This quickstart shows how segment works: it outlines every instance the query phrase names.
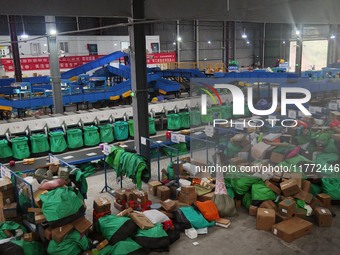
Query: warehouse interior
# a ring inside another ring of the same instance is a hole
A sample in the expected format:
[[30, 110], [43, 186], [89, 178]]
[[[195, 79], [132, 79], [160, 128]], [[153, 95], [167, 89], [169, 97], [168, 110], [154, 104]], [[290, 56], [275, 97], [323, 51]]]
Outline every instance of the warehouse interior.
[[284, 0], [255, 2], [247, 0], [184, 1], [146, 0], [101, 0], [99, 4], [89, 0], [19, 1], [2, 3], [0, 11], [0, 255], [77, 255], [208, 254], [339, 254], [340, 172], [340, 19], [338, 13], [340, 2], [335, 0]]

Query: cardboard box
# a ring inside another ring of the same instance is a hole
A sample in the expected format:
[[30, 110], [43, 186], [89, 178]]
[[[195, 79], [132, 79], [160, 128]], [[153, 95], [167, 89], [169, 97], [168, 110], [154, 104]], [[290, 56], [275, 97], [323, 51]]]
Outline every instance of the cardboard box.
[[92, 225], [92, 223], [84, 217], [82, 217], [72, 222], [72, 224], [74, 228], [75, 229], [81, 234], [83, 234], [90, 230], [90, 229]]
[[38, 224], [45, 222], [46, 222], [46, 217], [41, 213], [42, 214], [38, 213], [40, 214], [35, 213], [35, 223]]
[[52, 239], [58, 243], [62, 242], [62, 241], [66, 235], [70, 233], [73, 229], [73, 225], [71, 224], [66, 224], [66, 225], [59, 227], [53, 229], [52, 232]]
[[312, 223], [297, 217], [294, 217], [279, 223], [272, 226], [272, 233], [283, 240], [287, 242], [291, 242], [307, 234], [311, 233], [312, 229]]
[[276, 211], [278, 210], [277, 206], [276, 205], [273, 201], [269, 200], [262, 202], [260, 206], [259, 207], [259, 208], [263, 208], [272, 209]]
[[94, 201], [93, 207], [96, 212], [98, 213], [107, 212], [111, 210], [111, 202], [105, 197], [99, 197], [101, 198], [96, 198]]
[[271, 189], [274, 193], [279, 194], [281, 194], [281, 189], [277, 186], [268, 180], [266, 180], [265, 183], [266, 186]]
[[2, 216], [3, 214], [4, 219], [8, 219], [17, 217], [17, 203], [11, 203], [9, 204], [5, 204], [2, 209], [1, 207], [0, 209], [2, 212]]
[[252, 216], [256, 216], [257, 214], [258, 207], [254, 206], [255, 205], [250, 205], [248, 212], [249, 215]]
[[175, 175], [177, 172], [179, 175], [183, 175], [183, 161], [179, 161], [177, 165], [177, 161], [176, 161], [174, 162], [173, 163], [173, 167]]
[[125, 210], [128, 204], [124, 204], [124, 205], [117, 202], [117, 200], [114, 201], [114, 206], [118, 211], [122, 211]]
[[45, 190], [38, 190], [33, 193], [33, 194], [35, 205], [40, 208], [42, 207], [42, 201], [40, 199], [40, 195], [43, 194], [47, 193], [49, 191]]
[[58, 173], [59, 165], [51, 164], [49, 166], [49, 170], [52, 171], [52, 172], [54, 175]]
[[23, 236], [23, 240], [27, 242], [38, 241], [39, 239], [39, 234], [35, 232], [30, 232], [32, 233], [25, 233]]
[[208, 193], [198, 197], [197, 200], [201, 202], [208, 201], [208, 200], [212, 200], [213, 195], [214, 197], [215, 192], [211, 192], [209, 193]]
[[1, 207], [6, 204], [10, 204], [11, 203], [16, 202], [16, 200], [15, 196], [14, 191], [13, 189], [8, 189], [10, 190], [0, 192], [0, 207]]
[[280, 153], [275, 152], [271, 152], [270, 161], [274, 163], [278, 163], [277, 164], [285, 160], [285, 155]]
[[196, 193], [196, 190], [194, 186], [182, 186], [181, 189], [181, 193], [187, 194]]
[[256, 229], [259, 230], [270, 230], [273, 225], [275, 224], [275, 210], [271, 209], [263, 208], [258, 208], [257, 212], [256, 225]]
[[294, 198], [297, 198], [309, 204], [312, 200], [313, 199], [313, 195], [309, 193], [302, 190], [300, 192], [294, 195]]
[[295, 179], [291, 179], [280, 183], [280, 187], [282, 192], [284, 196], [291, 196], [296, 194], [300, 192], [300, 189], [298, 185], [296, 180]]
[[322, 207], [328, 208], [328, 210], [331, 206], [331, 198], [328, 194], [322, 193], [321, 194], [317, 194], [316, 196], [320, 201], [322, 203]]
[[235, 205], [236, 208], [240, 208], [242, 205], [242, 201], [237, 199], [234, 199]]
[[295, 201], [290, 199], [285, 199], [279, 203], [279, 210], [278, 212], [282, 215], [286, 217], [293, 217], [295, 211], [296, 205]]
[[254, 160], [259, 160], [263, 159], [266, 153], [271, 147], [272, 146], [264, 143], [265, 142], [261, 142], [255, 145], [251, 148], [251, 155]]
[[181, 203], [185, 203], [184, 204], [190, 205], [194, 204], [197, 200], [197, 194], [195, 193], [186, 194], [181, 192], [180, 193], [178, 197], [178, 201]]
[[306, 220], [313, 223], [314, 221], [314, 217], [310, 216], [307, 216], [306, 214], [307, 212], [308, 211], [302, 208], [295, 208], [294, 215], [294, 217], [298, 217], [302, 219]]
[[311, 206], [313, 210], [318, 207], [323, 207], [323, 206], [322, 202], [316, 197], [314, 195], [309, 205]]
[[12, 183], [10, 179], [6, 177], [2, 177], [4, 178], [0, 178], [0, 192], [5, 191], [12, 189], [13, 189], [13, 187]]
[[171, 192], [169, 188], [169, 187], [162, 185], [164, 186], [158, 186], [157, 189], [157, 197], [162, 201], [164, 201], [171, 198]]
[[133, 192], [134, 200], [136, 203], [141, 204], [145, 204], [148, 200], [148, 195], [147, 191], [139, 190], [134, 190]]
[[228, 219], [224, 218], [220, 218], [216, 220], [215, 219], [216, 225], [217, 226], [221, 226], [219, 227], [227, 228], [231, 225], [231, 221]]
[[106, 239], [100, 243], [96, 246], [96, 248], [99, 252], [101, 250], [109, 244], [109, 243], [107, 239]]
[[154, 225], [144, 214], [135, 212], [132, 212], [130, 215], [130, 217], [142, 230], [149, 229], [154, 227]]
[[117, 189], [119, 190], [115, 190], [115, 195], [116, 199], [124, 201], [124, 200], [127, 201], [126, 189]]
[[328, 208], [318, 207], [314, 210], [316, 220], [319, 227], [331, 227], [332, 225], [333, 217], [332, 219], [332, 214]]
[[118, 217], [125, 217], [123, 216], [128, 217], [129, 217], [130, 213], [134, 211], [133, 210], [132, 208], [128, 208], [124, 210], [117, 214]]
[[125, 192], [127, 198], [127, 202], [133, 201], [134, 199], [133, 191], [134, 193], [135, 189], [126, 189]]
[[309, 193], [310, 191], [311, 186], [311, 182], [307, 180], [302, 180], [302, 184], [301, 189], [302, 190]]
[[49, 227], [45, 229], [44, 232], [44, 236], [48, 241], [52, 239], [52, 230], [54, 230], [50, 227]]
[[28, 208], [27, 211], [31, 213], [38, 213], [38, 214], [42, 213], [42, 208]]
[[162, 201], [160, 202], [162, 206], [163, 209], [168, 212], [171, 212], [176, 209], [176, 202], [170, 199], [166, 199], [168, 200]]
[[6, 229], [4, 230], [3, 231], [3, 232], [6, 236], [8, 238], [13, 236], [12, 232], [10, 230]]
[[247, 159], [243, 157], [233, 157], [235, 158], [231, 158], [229, 161], [230, 164], [235, 165], [239, 165], [243, 163], [248, 163]]
[[279, 223], [286, 220], [290, 219], [290, 217], [283, 216], [283, 215], [278, 212], [276, 212], [276, 223]]
[[148, 184], [148, 190], [149, 194], [154, 195], [152, 196], [157, 196], [157, 188], [158, 186], [162, 186], [162, 183], [158, 181], [150, 181]]

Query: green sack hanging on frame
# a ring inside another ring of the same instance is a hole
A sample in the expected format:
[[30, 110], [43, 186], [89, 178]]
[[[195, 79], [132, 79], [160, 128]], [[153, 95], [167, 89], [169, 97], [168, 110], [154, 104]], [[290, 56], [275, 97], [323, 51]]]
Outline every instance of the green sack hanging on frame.
[[112, 143], [114, 140], [113, 130], [113, 126], [110, 124], [99, 125], [100, 133], [100, 141], [104, 143]]
[[180, 115], [176, 114], [168, 114], [167, 117], [167, 129], [170, 130], [179, 130], [181, 127], [181, 120]]
[[52, 132], [48, 135], [50, 135], [50, 149], [52, 153], [59, 153], [64, 152], [67, 148], [67, 144], [64, 136], [64, 132], [60, 131], [55, 131], [57, 132]]
[[155, 119], [153, 118], [149, 118], [149, 135], [155, 135], [157, 133], [155, 123]]
[[98, 127], [94, 126], [87, 126], [89, 127], [84, 127], [84, 142], [85, 146], [95, 146], [99, 144], [100, 142], [100, 137], [98, 131]]
[[30, 156], [30, 152], [28, 144], [28, 138], [26, 137], [18, 137], [12, 139], [12, 147], [13, 157], [16, 159], [24, 159], [29, 157]]
[[186, 129], [190, 128], [190, 113], [188, 112], [180, 112], [179, 114], [181, 121], [181, 128], [185, 128]]
[[134, 122], [132, 119], [128, 121], [128, 127], [129, 135], [130, 137], [134, 137]]
[[69, 150], [70, 149], [75, 149], [83, 147], [84, 145], [82, 133], [82, 130], [80, 129], [70, 129], [66, 131], [67, 135], [67, 141]]
[[221, 106], [221, 118], [224, 119], [228, 119], [232, 118], [232, 106], [230, 105], [225, 105]]
[[49, 145], [47, 137], [45, 134], [35, 134], [30, 137], [31, 143], [31, 153], [41, 153], [48, 152], [50, 148], [49, 149]]
[[212, 123], [213, 121], [213, 110], [212, 108], [208, 108], [207, 110], [207, 114], [205, 115], [202, 114], [201, 116], [201, 120], [203, 124], [205, 124]]
[[200, 110], [192, 110], [190, 113], [190, 121], [192, 126], [197, 126], [201, 125], [201, 114]]
[[5, 139], [1, 140], [0, 141], [0, 159], [3, 159], [8, 158], [13, 156], [12, 150], [11, 149], [8, 144], [7, 140], [3, 140]]
[[118, 121], [114, 123], [114, 138], [116, 141], [120, 141], [128, 139], [129, 133], [128, 123], [123, 121]]

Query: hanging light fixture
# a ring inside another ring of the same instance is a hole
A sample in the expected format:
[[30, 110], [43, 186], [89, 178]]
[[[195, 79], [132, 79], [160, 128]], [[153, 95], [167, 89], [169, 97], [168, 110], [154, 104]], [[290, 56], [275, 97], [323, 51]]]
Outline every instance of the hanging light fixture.
[[242, 36], [242, 38], [246, 39], [247, 38], [246, 29], [247, 28], [244, 28]]
[[24, 23], [23, 20], [23, 16], [21, 16], [22, 26], [23, 28], [23, 32], [21, 36], [20, 37], [24, 39], [28, 38], [29, 36], [26, 34], [25, 29]]

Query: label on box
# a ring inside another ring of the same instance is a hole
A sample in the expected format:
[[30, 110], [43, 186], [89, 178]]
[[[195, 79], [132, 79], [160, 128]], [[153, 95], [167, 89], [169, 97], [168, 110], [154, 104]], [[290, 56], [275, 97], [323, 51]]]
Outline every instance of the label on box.
[[273, 230], [273, 234], [276, 235], [277, 235], [277, 229], [275, 227]]
[[179, 134], [173, 133], [171, 133], [171, 142], [175, 143], [179, 143]]
[[297, 115], [295, 110], [289, 110], [288, 113], [288, 117], [292, 119], [296, 119], [296, 117]]
[[186, 140], [185, 135], [181, 134], [179, 134], [178, 137], [179, 142], [186, 142]]
[[12, 178], [11, 177], [11, 172], [6, 166], [2, 165], [1, 166], [0, 171], [2, 179], [4, 177]]
[[103, 154], [105, 155], [109, 155], [110, 151], [112, 146], [108, 144], [104, 144], [103, 149]]
[[141, 137], [141, 143], [142, 145], [146, 145], [146, 138], [145, 137]]
[[325, 209], [321, 209], [321, 212], [324, 214], [326, 214], [326, 210]]
[[282, 208], [282, 212], [286, 214], [289, 212], [285, 209], [283, 208]]
[[270, 213], [266, 210], [265, 209], [264, 213], [268, 214]]
[[49, 155], [49, 162], [53, 164], [58, 165], [59, 163], [59, 159], [56, 157], [52, 155]]
[[214, 131], [214, 127], [212, 126], [206, 126], [205, 129], [205, 134], [209, 137], [213, 137]]

